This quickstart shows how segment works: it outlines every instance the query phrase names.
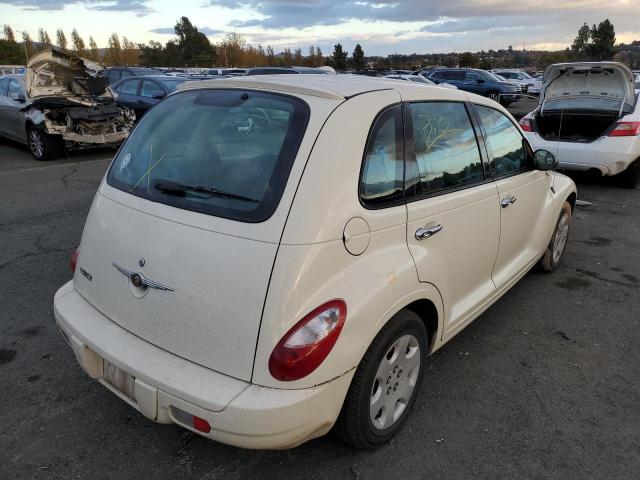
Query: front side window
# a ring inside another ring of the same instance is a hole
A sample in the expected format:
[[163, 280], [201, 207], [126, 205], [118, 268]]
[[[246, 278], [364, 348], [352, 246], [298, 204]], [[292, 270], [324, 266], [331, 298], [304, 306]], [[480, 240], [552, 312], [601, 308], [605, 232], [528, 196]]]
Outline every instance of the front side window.
[[413, 129], [414, 150], [420, 178], [420, 189], [422, 193], [436, 192], [464, 187], [482, 182], [484, 178], [482, 161], [474, 130], [464, 104], [448, 102], [411, 103], [411, 114]]
[[529, 168], [529, 159], [524, 145], [523, 138], [519, 131], [510, 119], [502, 113], [492, 108], [476, 105], [477, 112], [485, 130], [486, 142], [492, 156], [491, 165], [491, 170], [498, 176], [511, 174]]
[[0, 96], [6, 96], [8, 95], [8, 91], [9, 79], [7, 78], [3, 79], [0, 79]]
[[8, 93], [8, 97], [14, 100], [19, 100], [17, 99], [23, 98], [23, 92], [22, 88], [17, 80], [11, 80], [9, 84]]
[[404, 166], [404, 159], [402, 113], [400, 105], [388, 109], [379, 116], [372, 127], [367, 144], [361, 176], [360, 189], [360, 196], [364, 205], [374, 207], [390, 203], [402, 198], [403, 194]]
[[277, 207], [285, 187], [309, 118], [309, 108], [304, 101], [289, 96], [252, 91], [211, 89], [180, 92], [161, 102], [146, 114], [120, 150], [109, 171], [107, 181], [111, 186], [145, 199], [183, 209], [246, 222], [260, 222], [269, 218]]

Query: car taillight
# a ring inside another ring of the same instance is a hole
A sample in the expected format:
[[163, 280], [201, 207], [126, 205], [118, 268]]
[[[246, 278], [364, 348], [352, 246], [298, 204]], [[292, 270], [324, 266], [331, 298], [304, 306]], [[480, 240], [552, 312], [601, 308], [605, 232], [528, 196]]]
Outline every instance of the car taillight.
[[519, 122], [520, 125], [523, 131], [528, 132], [533, 132], [533, 130], [530, 119], [526, 117], [523, 117]]
[[636, 136], [640, 135], [640, 122], [619, 122], [612, 131], [609, 132], [607, 136], [613, 137], [628, 136]]
[[322, 305], [311, 312], [289, 330], [276, 346], [271, 354], [269, 361], [269, 371], [274, 378], [283, 381], [293, 381], [307, 376], [319, 366], [329, 354], [335, 344], [345, 322], [347, 310], [346, 303], [342, 300], [336, 299]]
[[75, 273], [79, 251], [77, 247], [73, 252], [70, 259], [70, 268], [73, 274], [74, 273]]

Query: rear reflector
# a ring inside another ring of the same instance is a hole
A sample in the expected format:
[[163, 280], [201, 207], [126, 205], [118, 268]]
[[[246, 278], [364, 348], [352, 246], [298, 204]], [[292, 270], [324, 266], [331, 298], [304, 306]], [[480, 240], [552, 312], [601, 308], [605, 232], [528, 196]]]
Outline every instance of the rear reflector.
[[192, 423], [194, 429], [204, 433], [209, 433], [211, 430], [210, 424], [205, 420], [199, 417], [195, 416], [193, 416]]
[[640, 135], [640, 122], [619, 122], [613, 130], [606, 135], [612, 137], [631, 136], [636, 136]]
[[524, 117], [518, 122], [524, 132], [533, 132], [533, 128], [532, 128], [530, 119], [526, 117]]

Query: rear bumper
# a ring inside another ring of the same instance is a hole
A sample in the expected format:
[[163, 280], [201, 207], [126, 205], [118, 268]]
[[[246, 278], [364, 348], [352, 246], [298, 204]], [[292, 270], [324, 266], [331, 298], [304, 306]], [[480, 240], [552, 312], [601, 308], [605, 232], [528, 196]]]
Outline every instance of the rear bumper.
[[525, 132], [526, 136], [534, 150], [543, 149], [550, 151], [556, 155], [561, 169], [583, 171], [598, 170], [603, 176], [611, 176], [622, 172], [633, 162], [640, 157], [640, 142], [637, 137], [602, 137], [590, 143], [564, 142], [548, 141], [535, 132]]
[[[78, 362], [84, 371], [148, 418], [159, 423], [175, 423], [204, 436], [220, 442], [244, 448], [269, 449], [291, 448], [328, 432], [337, 418], [353, 374], [353, 370], [331, 381], [309, 389], [289, 390], [262, 387], [230, 377], [190, 362], [154, 346], [116, 325], [82, 298], [71, 282], [67, 282], [55, 295], [54, 304], [55, 319], [65, 338], [72, 348]], [[129, 398], [106, 382], [103, 377], [104, 359], [117, 366], [135, 378], [135, 400]], [[212, 427], [208, 434], [197, 431], [183, 421], [176, 409], [206, 419]]]

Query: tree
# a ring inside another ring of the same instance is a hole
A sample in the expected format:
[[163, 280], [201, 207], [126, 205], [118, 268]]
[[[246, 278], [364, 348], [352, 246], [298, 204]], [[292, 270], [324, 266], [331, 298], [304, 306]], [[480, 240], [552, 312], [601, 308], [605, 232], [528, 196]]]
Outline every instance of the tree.
[[364, 55], [364, 52], [360, 44], [357, 44], [354, 50], [352, 55], [354, 68], [358, 71], [365, 70], [366, 66]]
[[267, 45], [266, 50], [266, 54], [268, 65], [273, 66], [275, 63], [275, 55], [273, 47], [271, 45]]
[[346, 69], [347, 58], [348, 54], [343, 51], [343, 46], [339, 43], [334, 46], [334, 51], [332, 56], [333, 66], [337, 71], [344, 70]]
[[291, 66], [293, 60], [291, 50], [288, 48], [284, 48], [282, 57], [284, 66]]
[[460, 56], [459, 61], [459, 66], [461, 67], [465, 67], [472, 68], [476, 66], [478, 62], [476, 57], [473, 53], [469, 52], [465, 52]]
[[225, 37], [220, 46], [224, 60], [226, 66], [240, 66], [243, 62], [243, 53], [246, 46], [246, 40], [239, 34], [235, 32], [230, 32]]
[[128, 40], [127, 37], [123, 36], [122, 41], [122, 62], [126, 65], [134, 65], [138, 64], [139, 60], [139, 55], [138, 46], [133, 42]]
[[150, 66], [164, 66], [166, 57], [165, 52], [161, 43], [153, 40], [149, 42], [149, 45], [143, 44], [138, 44], [139, 54], [139, 60], [142, 64]]
[[84, 56], [85, 54], [85, 45], [84, 41], [80, 36], [75, 28], [73, 28], [71, 36], [72, 40], [73, 48], [76, 54], [80, 56]]
[[122, 62], [122, 49], [120, 41], [116, 33], [112, 33], [108, 41], [108, 48], [105, 54], [104, 58], [104, 62], [110, 65], [120, 65]]
[[12, 29], [9, 25], [5, 24], [4, 27], [4, 33], [5, 39], [9, 42], [14, 42], [15, 44], [15, 37], [14, 33]]
[[585, 22], [582, 27], [580, 27], [571, 47], [571, 53], [572, 57], [576, 60], [581, 60], [586, 58], [589, 54], [591, 31], [588, 25]]
[[594, 24], [590, 32], [592, 42], [589, 49], [590, 53], [590, 58], [594, 60], [610, 60], [615, 53], [614, 47], [616, 38], [613, 24], [608, 19], [602, 20], [597, 27]]
[[303, 62], [302, 50], [299, 48], [295, 50], [293, 60], [293, 64], [297, 66], [302, 66]]
[[58, 29], [56, 33], [56, 39], [57, 37], [56, 43], [59, 48], [64, 51], [68, 50], [67, 49], [67, 40], [63, 30], [62, 29]]
[[38, 34], [38, 38], [39, 42], [45, 46], [45, 48], [50, 47], [52, 44], [49, 35], [46, 30], [40, 28]]
[[192, 24], [188, 18], [183, 16], [176, 24], [174, 28], [178, 39], [177, 45], [180, 51], [182, 59], [185, 65], [190, 66], [204, 66], [211, 65], [215, 59], [215, 49], [211, 44], [206, 35], [201, 32]]
[[27, 59], [27, 61], [36, 53], [33, 44], [32, 40], [28, 32], [24, 31], [22, 33], [22, 40]]
[[93, 37], [91, 35], [89, 38], [89, 53], [88, 55], [90, 59], [96, 62], [99, 61], [99, 51], [96, 43]]
[[325, 58], [324, 60], [323, 54], [320, 47], [318, 45], [316, 48], [316, 66], [324, 66], [325, 64]]

